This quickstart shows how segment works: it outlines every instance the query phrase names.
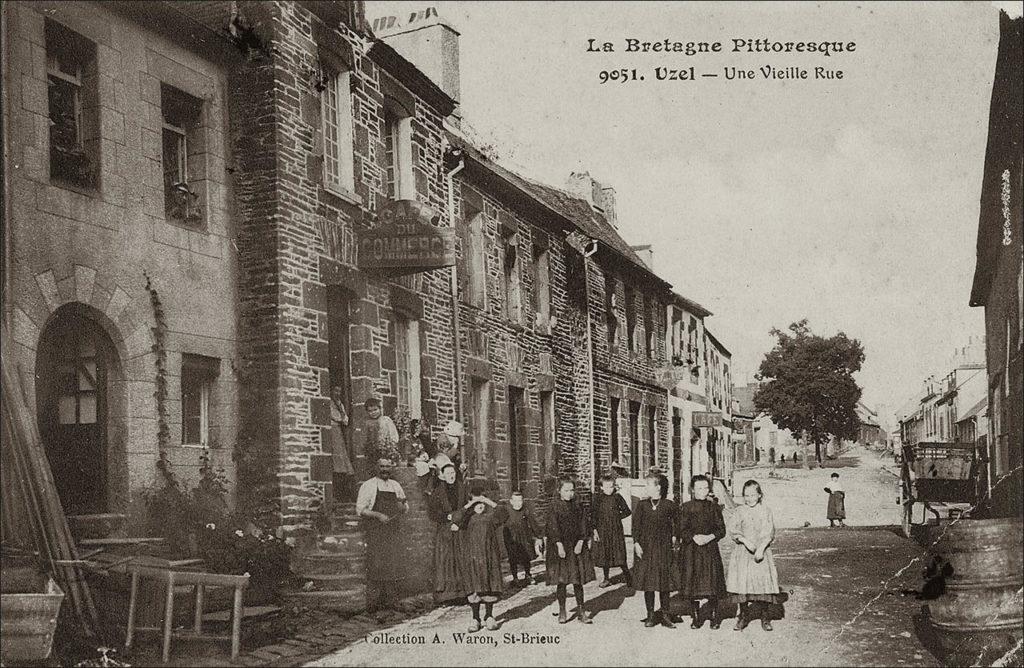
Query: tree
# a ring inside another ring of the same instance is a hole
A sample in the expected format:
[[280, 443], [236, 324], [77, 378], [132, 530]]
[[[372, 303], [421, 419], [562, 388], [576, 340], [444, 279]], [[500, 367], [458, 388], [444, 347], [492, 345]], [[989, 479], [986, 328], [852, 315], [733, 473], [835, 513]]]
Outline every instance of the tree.
[[[839, 439], [855, 439], [860, 425], [856, 407], [862, 391], [852, 376], [861, 369], [865, 357], [861, 343], [841, 332], [829, 338], [811, 333], [807, 318], [788, 326], [789, 333], [773, 328], [770, 333], [776, 338], [776, 346], [764, 356], [756, 378], [762, 382], [753, 400], [757, 409], [768, 414], [779, 427], [789, 429], [805, 443], [814, 443], [816, 462], [821, 463], [821, 446], [833, 436]], [[805, 453], [804, 466], [809, 466]]]

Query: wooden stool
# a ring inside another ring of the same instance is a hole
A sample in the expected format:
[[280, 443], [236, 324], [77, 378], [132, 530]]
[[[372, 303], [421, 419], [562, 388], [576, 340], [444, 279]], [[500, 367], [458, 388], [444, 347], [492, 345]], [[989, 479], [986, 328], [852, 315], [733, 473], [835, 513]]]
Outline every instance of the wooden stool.
[[[165, 663], [169, 661], [171, 641], [172, 637], [208, 640], [231, 640], [231, 660], [239, 655], [243, 593], [249, 582], [249, 575], [232, 575], [172, 570], [137, 564], [129, 564], [128, 569], [131, 574], [131, 588], [125, 647], [130, 649], [135, 631], [163, 631], [162, 659]], [[230, 635], [220, 635], [202, 634], [203, 600], [204, 590], [211, 587], [234, 587], [232, 618], [232, 630]], [[166, 594], [163, 627], [135, 627], [138, 585], [141, 577], [166, 582]], [[174, 589], [176, 585], [194, 586], [195, 608], [194, 623], [192, 632], [173, 633]]]

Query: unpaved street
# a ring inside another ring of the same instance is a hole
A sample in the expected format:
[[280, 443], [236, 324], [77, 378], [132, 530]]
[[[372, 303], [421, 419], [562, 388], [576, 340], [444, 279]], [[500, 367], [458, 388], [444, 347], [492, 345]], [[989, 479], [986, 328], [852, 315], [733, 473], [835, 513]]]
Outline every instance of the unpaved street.
[[[825, 529], [823, 484], [831, 470], [782, 469], [781, 478], [768, 480], [766, 471], [751, 472], [765, 483], [766, 499], [773, 507], [780, 527], [801, 527], [806, 520], [816, 527], [780, 529], [774, 548], [783, 588], [791, 594], [784, 619], [776, 622], [774, 632], [764, 632], [756, 622], [742, 632], [733, 631], [733, 619], [726, 620], [720, 630], [690, 630], [688, 618], [674, 630], [642, 627], [643, 595], [626, 596], [622, 586], [601, 590], [593, 583], [587, 586], [588, 607], [596, 613], [591, 627], [574, 621], [558, 626], [552, 613], [557, 609], [553, 588], [538, 583], [505, 598], [494, 609], [502, 625], [500, 631], [464, 634], [470, 616], [466, 606], [436, 610], [385, 630], [368, 629], [357, 642], [308, 665], [315, 666], [425, 664], [468, 665], [589, 665], [597, 655], [607, 665], [935, 665], [935, 659], [920, 645], [912, 622], [921, 605], [914, 595], [923, 565], [921, 548], [888, 527], [851, 526], [845, 529]], [[892, 509], [884, 507], [894, 500], [891, 474], [881, 470], [882, 460], [860, 450], [828, 464], [838, 466], [850, 496], [850, 525], [894, 524]], [[730, 541], [722, 541], [723, 550], [730, 550]]]

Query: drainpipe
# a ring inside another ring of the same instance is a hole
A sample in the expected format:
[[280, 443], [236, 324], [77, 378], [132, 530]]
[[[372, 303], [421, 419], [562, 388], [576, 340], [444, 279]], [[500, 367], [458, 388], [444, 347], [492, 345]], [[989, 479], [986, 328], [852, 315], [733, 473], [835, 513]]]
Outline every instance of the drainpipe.
[[[465, 424], [463, 417], [463, 392], [461, 350], [461, 334], [458, 289], [457, 263], [452, 265], [450, 272], [450, 287], [452, 307], [452, 324], [454, 344], [455, 406], [455, 419], [462, 424]], [[451, 228], [456, 228], [455, 213], [454, 178], [466, 165], [460, 149], [451, 153], [458, 158], [458, 164], [446, 174], [448, 190], [448, 215]]]
[[591, 471], [591, 490], [595, 490], [597, 485], [597, 473], [594, 438], [595, 426], [594, 404], [595, 386], [593, 357], [592, 330], [589, 296], [589, 258], [598, 251], [598, 241], [592, 238], [583, 253], [586, 315], [586, 347], [588, 375], [590, 382], [588, 396], [588, 408], [589, 418], [588, 423], [589, 452]]

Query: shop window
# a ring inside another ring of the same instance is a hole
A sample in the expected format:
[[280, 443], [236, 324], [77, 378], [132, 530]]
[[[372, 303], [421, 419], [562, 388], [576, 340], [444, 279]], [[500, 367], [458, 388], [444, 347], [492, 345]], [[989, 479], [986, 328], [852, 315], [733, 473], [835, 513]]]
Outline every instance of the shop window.
[[79, 187], [92, 188], [97, 186], [98, 157], [96, 129], [98, 125], [98, 93], [96, 83], [96, 45], [86, 38], [53, 21], [46, 20], [45, 29], [47, 72], [50, 156], [50, 177]]
[[421, 386], [419, 326], [418, 320], [402, 317], [398, 317], [395, 323], [395, 340], [394, 344], [396, 359], [396, 392], [399, 410], [405, 412], [412, 418], [420, 419], [421, 415]]
[[472, 412], [469, 418], [472, 428], [472, 441], [465, 454], [468, 465], [472, 472], [481, 472], [481, 463], [487, 459], [489, 452], [488, 441], [490, 413], [490, 383], [485, 380], [473, 379], [471, 383], [471, 402]]
[[647, 443], [647, 466], [656, 466], [658, 462], [657, 453], [656, 406], [648, 406], [647, 409], [646, 439]]
[[630, 462], [631, 477], [635, 479], [640, 477], [640, 414], [641, 406], [639, 402], [629, 401], [629, 430]]
[[350, 74], [347, 70], [339, 73], [330, 73], [325, 78], [321, 94], [322, 126], [324, 145], [323, 179], [325, 188], [336, 193], [351, 195], [354, 188], [353, 123], [352, 118], [350, 84]]
[[387, 197], [392, 200], [405, 199], [415, 199], [416, 195], [412, 156], [411, 125], [411, 113], [389, 100], [384, 109], [385, 176]]
[[610, 438], [610, 456], [613, 461], [618, 461], [621, 454], [620, 450], [619, 431], [620, 399], [613, 397], [609, 397], [609, 414], [610, 426], [609, 430]]
[[163, 178], [165, 215], [167, 220], [193, 227], [201, 227], [203, 223], [202, 200], [197, 187], [197, 182], [204, 177], [199, 165], [203, 156], [196, 150], [202, 146], [199, 135], [203, 130], [201, 125], [202, 101], [166, 84], [161, 84], [162, 140]]
[[559, 453], [557, 452], [555, 422], [555, 408], [554, 391], [542, 391], [540, 395], [541, 440], [543, 449], [543, 463], [545, 471], [552, 473], [557, 473]]
[[218, 373], [219, 359], [199, 355], [183, 354], [181, 374], [182, 445], [205, 447], [210, 446], [211, 409], [212, 405], [211, 398], [213, 386]]

